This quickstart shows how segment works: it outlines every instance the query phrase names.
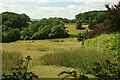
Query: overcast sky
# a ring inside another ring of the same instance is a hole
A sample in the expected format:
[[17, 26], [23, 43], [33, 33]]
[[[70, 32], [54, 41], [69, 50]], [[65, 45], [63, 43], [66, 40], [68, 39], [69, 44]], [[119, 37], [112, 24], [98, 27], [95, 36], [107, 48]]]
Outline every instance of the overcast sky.
[[76, 14], [83, 12], [95, 10], [106, 10], [105, 5], [106, 4], [114, 4], [118, 2], [120, 0], [0, 0], [0, 13], [7, 11], [19, 13], [24, 13], [31, 17], [30, 18], [34, 19], [38, 19], [52, 17], [62, 17], [72, 19], [74, 18]]

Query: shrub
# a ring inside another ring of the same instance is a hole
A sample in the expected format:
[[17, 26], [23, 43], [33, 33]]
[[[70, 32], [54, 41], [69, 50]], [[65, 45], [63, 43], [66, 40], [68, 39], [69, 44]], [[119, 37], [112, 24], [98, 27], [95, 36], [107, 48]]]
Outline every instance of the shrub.
[[87, 32], [85, 30], [83, 33], [83, 31], [79, 33], [78, 34], [78, 38], [77, 39], [78, 41], [82, 41], [86, 39], [87, 39]]
[[107, 54], [114, 54], [115, 55], [119, 53], [120, 46], [119, 48], [120, 42], [119, 44], [120, 37], [120, 33], [115, 33], [117, 34], [104, 34], [98, 37], [86, 40], [85, 41], [85, 46], [86, 46], [91, 49], [94, 49], [98, 51], [101, 51]]

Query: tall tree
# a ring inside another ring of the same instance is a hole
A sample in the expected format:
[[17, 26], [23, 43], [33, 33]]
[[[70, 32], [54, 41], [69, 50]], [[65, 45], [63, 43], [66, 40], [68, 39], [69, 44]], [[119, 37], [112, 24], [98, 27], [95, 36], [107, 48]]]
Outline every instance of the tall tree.
[[112, 32], [118, 31], [119, 33], [120, 31], [120, 0], [119, 3], [111, 6], [111, 8], [107, 3], [105, 7], [107, 8], [107, 17], [110, 22], [109, 25], [110, 23], [110, 28]]

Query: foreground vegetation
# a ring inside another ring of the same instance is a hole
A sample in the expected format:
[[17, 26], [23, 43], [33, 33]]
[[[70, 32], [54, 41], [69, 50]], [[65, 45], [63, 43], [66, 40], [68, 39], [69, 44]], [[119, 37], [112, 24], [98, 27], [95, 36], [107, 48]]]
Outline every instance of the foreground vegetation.
[[[59, 77], [56, 75], [65, 70], [67, 71], [71, 71], [75, 70], [76, 71], [81, 73], [79, 74], [89, 73], [92, 69], [94, 66], [94, 64], [93, 63], [97, 62], [96, 61], [100, 63], [102, 67], [106, 65], [105, 62], [106, 59], [110, 59], [111, 62], [114, 62], [116, 58], [114, 56], [110, 55], [105, 55], [101, 53], [94, 50], [90, 50], [86, 48], [81, 48], [81, 45], [76, 39], [72, 38], [68, 38], [64, 39], [54, 39], [48, 40], [50, 39], [45, 40], [41, 40], [31, 41], [33, 40], [20, 41], [9, 43], [4, 43], [3, 46], [3, 62], [4, 60], [3, 67], [3, 73], [8, 74], [12, 72], [10, 69], [10, 68], [15, 66], [17, 61], [21, 56], [25, 56], [29, 55], [33, 58], [29, 65], [30, 65], [28, 69], [29, 70], [33, 72], [41, 78], [57, 78]], [[9, 66], [7, 66], [9, 62], [9, 64], [11, 65]], [[89, 75], [87, 75], [90, 77], [93, 77]], [[49, 46], [52, 46], [50, 49]], [[48, 45], [43, 45], [46, 44]], [[6, 59], [7, 56], [7, 61]], [[22, 47], [21, 45], [22, 43]], [[8, 61], [12, 61], [10, 62]], [[62, 77], [61, 75], [60, 77]]]
[[110, 54], [117, 55], [119, 53], [120, 45], [119, 41], [120, 39], [120, 34], [119, 33], [116, 33], [112, 34], [103, 34], [95, 38], [90, 39], [86, 40], [85, 41], [85, 46], [88, 47], [88, 48], [93, 50], [94, 48], [96, 51], [103, 52], [105, 54]]
[[[3, 48], [1, 49], [4, 50], [2, 54], [3, 54], [3, 66], [2, 64], [3, 68], [3, 73], [8, 74], [12, 72], [10, 69], [11, 68], [15, 66], [17, 62], [18, 58], [22, 56], [25, 57], [29, 55], [32, 57], [32, 61], [30, 62], [28, 70], [32, 71], [33, 72], [37, 75], [38, 75], [39, 78], [58, 78], [57, 73], [58, 75], [61, 71], [66, 70], [68, 71], [75, 70], [77, 69], [62, 66], [48, 65], [42, 65], [41, 63], [41, 59], [40, 61], [41, 56], [43, 56], [47, 54], [56, 53], [60, 52], [62, 50], [70, 50], [76, 48], [80, 48], [81, 46], [79, 42], [74, 38], [63, 38], [59, 39], [54, 39], [38, 40], [33, 40], [35, 41], [31, 40], [22, 40], [14, 42], [8, 43], [2, 43]], [[9, 67], [8, 65], [9, 63]]]
[[105, 60], [109, 58], [112, 62], [114, 61], [114, 57], [109, 55], [105, 55], [99, 52], [97, 52], [94, 50], [89, 50], [85, 48], [81, 49], [83, 48], [74, 48], [70, 50], [64, 50], [60, 52], [57, 53], [47, 54], [43, 56], [40, 57], [42, 58], [40, 58], [42, 62], [42, 64], [47, 65], [55, 65], [69, 67], [73, 68], [78, 69], [81, 74], [87, 73], [91, 72], [93, 67], [93, 63], [98, 62], [103, 66], [106, 66], [105, 61]]
[[[7, 74], [11, 74], [10, 70], [7, 72], [6, 70], [10, 69], [11, 66], [5, 67], [9, 64], [8, 63], [14, 66], [13, 63], [18, 61], [21, 56], [25, 57], [25, 56], [29, 55], [34, 58], [30, 64], [28, 71], [30, 71], [30, 70], [41, 77], [56, 77], [58, 76], [53, 74], [58, 74], [60, 75], [66, 73], [70, 75], [76, 79], [76, 77], [78, 77], [88, 80], [87, 74], [89, 74], [100, 79], [107, 79], [109, 78], [113, 80], [115, 79], [119, 79], [120, 71], [120, 63], [119, 65], [120, 57], [120, 53], [119, 55], [120, 47], [119, 41], [120, 39], [120, 28], [119, 30], [120, 22], [120, 13], [119, 15], [120, 7], [120, 1], [117, 5], [113, 5], [110, 9], [109, 5], [106, 5], [107, 10], [106, 13], [107, 19], [102, 19], [98, 20], [98, 16], [91, 20], [89, 22], [92, 26], [92, 21], [97, 20], [98, 23], [96, 23], [96, 24], [92, 30], [89, 30], [87, 26], [86, 30], [85, 28], [81, 28], [82, 24], [81, 25], [80, 19], [83, 18], [83, 19], [83, 23], [85, 18], [82, 17], [87, 17], [87, 13], [83, 14], [79, 14], [77, 17], [76, 25], [71, 25], [75, 28], [72, 31], [69, 24], [67, 28], [67, 30], [65, 24], [64, 26], [65, 21], [64, 21], [60, 18], [55, 18], [43, 19], [38, 22], [27, 22], [29, 19], [27, 15], [21, 15], [13, 13], [6, 13], [13, 16], [13, 14], [18, 17], [22, 17], [23, 20], [25, 17], [25, 24], [28, 26], [23, 28], [18, 26], [15, 27], [15, 24], [4, 18], [3, 25], [3, 40], [6, 42], [12, 42], [10, 43], [2, 43], [3, 47], [3, 61], [3, 73]], [[67, 37], [72, 34], [72, 35], [77, 34], [78, 38], [74, 37], [64, 38]], [[67, 70], [68, 68], [74, 71], [63, 71], [63, 69]], [[24, 39], [24, 41], [22, 40], [14, 42], [10, 41], [14, 41], [19, 39]], [[97, 15], [99, 15], [99, 16], [104, 15], [103, 12]], [[28, 64], [29, 60], [28, 61], [26, 57], [27, 64], [27, 68], [28, 68]], [[75, 70], [79, 71], [79, 76], [77, 74]], [[7, 57], [10, 61], [5, 61], [6, 59]], [[22, 68], [26, 71], [25, 73], [27, 73], [26, 68]], [[47, 39], [45, 40], [37, 40], [39, 39]], [[83, 30], [75, 30], [77, 29], [83, 29]], [[14, 61], [13, 57], [17, 60]], [[61, 69], [63, 72], [60, 73]], [[85, 23], [89, 23], [87, 22], [85, 20]], [[10, 15], [10, 19], [12, 19]], [[27, 24], [29, 23], [29, 27]], [[13, 26], [10, 25], [14, 24]], [[14, 76], [15, 74], [11, 75]], [[78, 33], [80, 31], [79, 35]], [[97, 13], [96, 11], [95, 14]], [[78, 40], [79, 42], [76, 41]], [[22, 54], [17, 54], [20, 53]], [[60, 68], [63, 67], [65, 68]]]

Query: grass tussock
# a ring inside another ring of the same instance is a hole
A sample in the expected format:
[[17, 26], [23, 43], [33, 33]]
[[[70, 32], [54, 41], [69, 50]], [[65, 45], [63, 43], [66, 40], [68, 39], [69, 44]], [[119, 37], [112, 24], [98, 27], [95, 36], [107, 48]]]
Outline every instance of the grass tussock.
[[91, 71], [91, 70], [93, 67], [93, 63], [95, 62], [99, 62], [99, 63], [103, 65], [101, 66], [105, 66], [105, 60], [109, 58], [108, 57], [112, 60], [113, 60], [113, 57], [109, 55], [107, 55], [107, 56], [103, 54], [92, 50], [80, 49], [73, 49], [71, 50], [65, 50], [58, 53], [54, 53], [43, 55], [45, 56], [40, 57], [40, 59], [42, 62], [42, 64], [47, 65], [53, 65], [62, 66], [75, 68], [80, 70], [81, 73], [85, 73]]

